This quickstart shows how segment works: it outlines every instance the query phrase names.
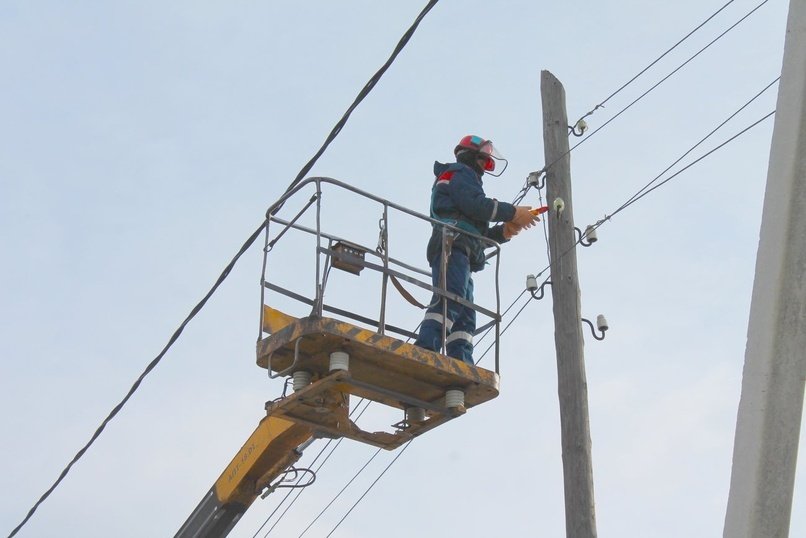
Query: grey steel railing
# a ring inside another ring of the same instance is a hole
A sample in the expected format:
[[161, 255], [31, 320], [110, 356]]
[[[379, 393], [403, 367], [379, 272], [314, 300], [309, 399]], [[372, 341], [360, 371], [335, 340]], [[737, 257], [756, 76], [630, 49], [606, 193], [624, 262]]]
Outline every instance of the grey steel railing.
[[[499, 373], [500, 300], [499, 279], [500, 245], [489, 238], [474, 235], [490, 250], [487, 260], [495, 259], [495, 309], [489, 309], [468, 301], [446, 290], [444, 280], [436, 287], [431, 284], [431, 271], [396, 259], [390, 254], [389, 227], [390, 211], [394, 211], [453, 234], [469, 234], [463, 230], [366, 192], [343, 182], [327, 177], [313, 177], [305, 180], [286, 193], [267, 210], [261, 279], [260, 338], [263, 338], [263, 309], [267, 289], [312, 307], [310, 316], [321, 316], [325, 312], [375, 327], [379, 334], [393, 333], [409, 338], [416, 338], [416, 333], [387, 323], [387, 296], [389, 278], [396, 278], [426, 290], [442, 299], [444, 315], [448, 299], [476, 310], [490, 320], [476, 329], [476, 334], [495, 328], [495, 371]], [[322, 230], [323, 186], [341, 190], [382, 206], [378, 246], [373, 249], [346, 238], [330, 234]], [[310, 297], [271, 282], [266, 278], [270, 252], [290, 229], [315, 237], [316, 261], [314, 295]], [[381, 274], [380, 309], [377, 320], [356, 313], [346, 308], [325, 304], [324, 298], [328, 277], [334, 263], [354, 266], [359, 271], [365, 268]], [[277, 215], [286, 202], [311, 186], [315, 191], [300, 210], [292, 218], [284, 219]], [[301, 225], [298, 221], [315, 205], [315, 227]], [[347, 245], [356, 252], [360, 251], [362, 256], [336, 249], [337, 245]], [[271, 223], [279, 224], [281, 228], [272, 236]], [[376, 258], [377, 262], [366, 260], [368, 256]], [[442, 256], [443, 274], [446, 257]], [[423, 235], [423, 246], [429, 236]], [[445, 340], [443, 331], [443, 354], [445, 350]], [[427, 282], [416, 277], [427, 277]]]

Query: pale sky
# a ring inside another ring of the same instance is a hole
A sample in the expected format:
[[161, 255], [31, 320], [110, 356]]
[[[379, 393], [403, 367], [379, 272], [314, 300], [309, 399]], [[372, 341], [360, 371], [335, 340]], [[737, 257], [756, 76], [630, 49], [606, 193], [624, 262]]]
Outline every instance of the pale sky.
[[[380, 67], [426, 2], [324, 2], [62, 2], [13, 0], [0, 5], [0, 243], [4, 258], [0, 271], [0, 392], [4, 495], [0, 525], [7, 534], [15, 527], [134, 382], [320, 144], [372, 74]], [[585, 333], [596, 508], [599, 536], [720, 537], [724, 521], [759, 226], [773, 122], [771, 118], [601, 226], [597, 245], [577, 252], [585, 317], [606, 314], [611, 329], [600, 343]], [[485, 180], [488, 195], [512, 201], [529, 173], [543, 166], [539, 71], [551, 70], [565, 85], [569, 119], [584, 115], [725, 3], [720, 0], [565, 2], [443, 0], [428, 15], [406, 48], [313, 170], [415, 210], [427, 213], [434, 160], [448, 161], [459, 137], [473, 133], [492, 139], [511, 164], [502, 178]], [[261, 255], [254, 247], [118, 416], [19, 534], [25, 537], [154, 537], [173, 535], [258, 424], [266, 401], [279, 396], [283, 386], [255, 365]], [[430, 536], [564, 536], [563, 489], [551, 297], [530, 303], [501, 340], [501, 396], [416, 440], [332, 535], [347, 538]], [[575, 220], [582, 229], [613, 211], [780, 74], [788, 2], [771, 1], [571, 154]], [[298, 536], [376, 450], [345, 440], [269, 536]], [[738, 0], [586, 121], [596, 129], [761, 2]], [[523, 233], [502, 249], [501, 296], [505, 308], [522, 292], [526, 276], [547, 266], [543, 227]], [[397, 453], [382, 452], [304, 536], [326, 536]], [[326, 209], [342, 232], [374, 245], [379, 215], [336, 201]], [[777, 84], [681, 163], [681, 167], [774, 109]], [[375, 304], [377, 279], [339, 275], [331, 301], [357, 307]], [[300, 246], [269, 270], [304, 288], [314, 252]], [[230, 536], [251, 538], [284, 496], [282, 491], [255, 503]], [[423, 267], [428, 230], [404, 230], [389, 239], [402, 257]], [[803, 472], [797, 474], [791, 536], [806, 535]], [[396, 324], [414, 329], [422, 313], [395, 298]], [[492, 270], [477, 275], [479, 298], [490, 297]], [[318, 440], [299, 462], [304, 466], [325, 446]], [[278, 299], [271, 305], [292, 312], [300, 308]], [[534, 190], [524, 202], [539, 204]]]

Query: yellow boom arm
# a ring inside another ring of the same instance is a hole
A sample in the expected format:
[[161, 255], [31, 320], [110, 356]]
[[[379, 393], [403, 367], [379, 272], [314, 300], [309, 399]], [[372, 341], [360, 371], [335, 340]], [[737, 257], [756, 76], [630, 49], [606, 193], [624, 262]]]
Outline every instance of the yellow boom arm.
[[313, 437], [313, 430], [307, 426], [278, 417], [270, 416], [261, 421], [255, 430], [177, 533], [174, 538], [219, 538], [227, 535], [247, 509], [267, 486], [302, 455], [298, 447]]

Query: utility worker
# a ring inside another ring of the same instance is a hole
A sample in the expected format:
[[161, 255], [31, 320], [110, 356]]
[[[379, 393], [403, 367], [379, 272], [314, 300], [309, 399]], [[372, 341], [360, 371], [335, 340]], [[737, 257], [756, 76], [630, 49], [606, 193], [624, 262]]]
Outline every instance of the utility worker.
[[[473, 282], [471, 274], [484, 268], [485, 263], [484, 244], [477, 236], [487, 237], [499, 243], [506, 242], [523, 229], [532, 227], [536, 220], [529, 206], [516, 206], [487, 197], [483, 189], [482, 176], [486, 173], [498, 178], [503, 172], [508, 162], [496, 151], [491, 141], [470, 134], [462, 138], [453, 151], [457, 162], [449, 164], [434, 162], [435, 181], [432, 188], [431, 205], [431, 217], [461, 229], [466, 233], [457, 233], [435, 224], [427, 248], [427, 258], [431, 269], [433, 286], [441, 289], [443, 285], [442, 273], [443, 253], [447, 258], [444, 285], [447, 291], [473, 303]], [[435, 293], [427, 310], [415, 345], [435, 351], [441, 351], [444, 323], [446, 355], [474, 366], [472, 340], [476, 325], [476, 311], [453, 300], [447, 300], [447, 319], [443, 318], [443, 297]], [[497, 161], [503, 162], [503, 167], [497, 174], [493, 174]], [[504, 223], [490, 227], [490, 222]], [[443, 230], [447, 232], [447, 237], [443, 238]]]

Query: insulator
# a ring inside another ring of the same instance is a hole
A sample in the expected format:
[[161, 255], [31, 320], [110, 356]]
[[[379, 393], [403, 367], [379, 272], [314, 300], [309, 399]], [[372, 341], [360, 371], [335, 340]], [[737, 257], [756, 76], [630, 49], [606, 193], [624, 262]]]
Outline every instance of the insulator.
[[445, 398], [445, 404], [447, 408], [455, 408], [464, 406], [464, 391], [457, 389], [451, 389], [446, 391]]
[[579, 130], [580, 134], [584, 134], [584, 132], [588, 129], [588, 125], [584, 119], [580, 119], [576, 124], [576, 128]]
[[526, 282], [526, 289], [531, 292], [536, 291], [538, 288], [537, 280], [535, 276], [536, 275], [529, 274], [531, 275], [527, 275]]
[[597, 316], [597, 327], [600, 331], [604, 332], [608, 330], [609, 328], [608, 323], [604, 315], [601, 314]]
[[347, 352], [340, 351], [330, 353], [330, 361], [329, 365], [330, 371], [342, 370], [347, 371], [349, 370], [349, 356]]
[[591, 225], [588, 225], [585, 230], [585, 236], [586, 238], [589, 243], [595, 243], [598, 239], [597, 233], [595, 228]]
[[408, 407], [405, 411], [405, 415], [407, 423], [414, 423], [423, 422], [425, 419], [425, 409], [418, 407]]
[[311, 383], [312, 376], [311, 372], [300, 370], [295, 372], [294, 372], [292, 376], [293, 380], [293, 388], [294, 392], [298, 391], [307, 386]]

